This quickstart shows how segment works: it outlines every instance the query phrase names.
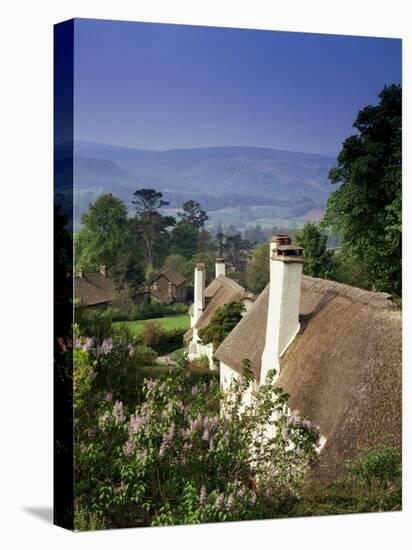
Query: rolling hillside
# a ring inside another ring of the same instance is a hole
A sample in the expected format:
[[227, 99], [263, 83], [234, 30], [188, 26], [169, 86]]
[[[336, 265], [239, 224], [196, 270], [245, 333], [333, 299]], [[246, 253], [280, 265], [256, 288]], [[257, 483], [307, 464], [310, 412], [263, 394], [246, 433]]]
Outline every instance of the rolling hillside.
[[[327, 179], [327, 173], [337, 160], [331, 157], [253, 147], [226, 147], [156, 151], [149, 151], [83, 142], [76, 142], [75, 147], [74, 176], [75, 180], [75, 223], [79, 220], [81, 213], [87, 210], [89, 203], [102, 193], [110, 192], [122, 199], [129, 209], [133, 191], [142, 187], [152, 187], [162, 191], [170, 204], [170, 208], [179, 208], [184, 200], [197, 199], [207, 211], [219, 211], [218, 220], [225, 224], [224, 208], [235, 209], [246, 206], [255, 208], [259, 206], [272, 206], [288, 210], [288, 216], [297, 219], [312, 209], [322, 209], [332, 188]], [[58, 192], [65, 194], [70, 193], [70, 175], [71, 167], [67, 159], [67, 146], [61, 145], [56, 152], [58, 167]]]

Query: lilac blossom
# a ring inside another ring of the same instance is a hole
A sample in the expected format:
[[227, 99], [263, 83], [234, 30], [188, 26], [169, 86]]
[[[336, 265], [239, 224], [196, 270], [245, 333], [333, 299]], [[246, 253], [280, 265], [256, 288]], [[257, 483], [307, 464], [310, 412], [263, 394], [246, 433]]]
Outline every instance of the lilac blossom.
[[203, 484], [200, 492], [199, 505], [202, 509], [206, 504], [207, 496], [206, 488]]
[[130, 342], [127, 347], [127, 348], [129, 351], [128, 355], [130, 356], [128, 357], [133, 357], [134, 353], [134, 348], [132, 344]]
[[82, 342], [80, 338], [76, 338], [74, 341], [75, 347], [76, 349], [80, 349], [82, 346]]
[[152, 379], [149, 379], [147, 383], [147, 387], [148, 391], [153, 391], [156, 386], [156, 381]]
[[197, 386], [193, 385], [191, 391], [192, 395], [196, 395], [198, 393], [198, 389]]
[[100, 348], [100, 352], [104, 354], [105, 355], [109, 354], [111, 352], [113, 345], [113, 341], [111, 337], [108, 338], [103, 340], [103, 342]]
[[138, 415], [134, 416], [135, 415], [132, 415], [130, 421], [128, 431], [129, 435], [131, 435], [136, 434], [140, 427], [141, 427], [145, 425], [145, 423], [142, 417]]
[[124, 416], [123, 403], [120, 401], [116, 401], [113, 408], [113, 413], [112, 413], [117, 423], [118, 422], [123, 422], [125, 417]]
[[105, 397], [105, 400], [108, 402], [112, 402], [113, 396], [112, 392], [108, 392]]
[[88, 352], [91, 348], [93, 345], [94, 341], [93, 337], [88, 337], [82, 347], [82, 349], [84, 352]]
[[289, 439], [289, 430], [287, 428], [283, 428], [281, 434], [282, 432], [282, 437], [283, 441], [287, 442]]
[[123, 450], [124, 455], [128, 456], [129, 455], [134, 451], [135, 447], [135, 443], [134, 441], [129, 439], [123, 446], [122, 450]]
[[169, 431], [163, 434], [163, 436], [161, 446], [159, 450], [159, 457], [163, 457], [165, 452], [170, 446], [173, 440], [175, 433], [175, 423], [173, 422], [170, 427]]
[[230, 494], [226, 503], [226, 510], [229, 511], [232, 509], [234, 499], [233, 494]]
[[302, 427], [307, 428], [305, 429], [309, 429], [311, 427], [311, 423], [310, 420], [304, 420], [302, 423]]
[[216, 511], [220, 511], [222, 508], [224, 499], [224, 495], [223, 493], [219, 493], [216, 499], [215, 506]]

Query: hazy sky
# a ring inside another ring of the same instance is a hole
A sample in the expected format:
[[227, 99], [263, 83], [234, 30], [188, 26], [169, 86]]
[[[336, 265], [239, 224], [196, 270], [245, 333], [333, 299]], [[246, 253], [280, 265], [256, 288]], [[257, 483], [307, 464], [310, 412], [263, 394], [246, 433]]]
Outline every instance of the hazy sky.
[[335, 153], [340, 150], [342, 141], [353, 132], [352, 123], [360, 108], [377, 102], [377, 95], [385, 84], [401, 83], [401, 40], [282, 32], [76, 19], [75, 25], [75, 138], [85, 140], [150, 149], [163, 149], [231, 145], [262, 146], [287, 150], [317, 153]]

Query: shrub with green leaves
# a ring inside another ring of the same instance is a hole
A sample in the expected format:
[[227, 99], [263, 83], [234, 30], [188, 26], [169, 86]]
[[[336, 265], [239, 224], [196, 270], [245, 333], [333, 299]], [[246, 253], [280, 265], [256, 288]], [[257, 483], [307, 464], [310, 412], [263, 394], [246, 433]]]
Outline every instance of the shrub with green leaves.
[[[270, 517], [285, 515], [296, 498], [298, 484], [316, 456], [315, 447], [319, 434], [308, 422], [287, 414], [286, 397], [279, 389], [274, 390], [272, 376], [260, 388], [251, 404], [246, 405], [245, 395], [250, 383], [250, 379], [234, 380], [228, 392], [223, 393], [215, 380], [194, 382], [183, 360], [168, 378], [161, 380], [145, 380], [142, 401], [131, 414], [120, 400], [114, 400], [111, 394], [98, 402], [86, 428], [79, 429], [76, 438], [76, 505], [83, 529], [88, 517], [93, 520], [87, 528], [151, 525], [167, 525]], [[275, 427], [268, 431], [268, 425]]]
[[342, 514], [401, 510], [402, 502], [402, 463], [401, 450], [398, 445], [389, 442], [370, 448], [361, 450], [355, 460], [349, 461], [346, 465], [346, 471], [342, 478], [329, 484], [322, 483], [312, 484], [302, 494], [302, 498], [291, 511], [290, 516], [309, 515]]
[[204, 344], [212, 343], [215, 350], [216, 350], [226, 337], [239, 322], [242, 318], [242, 314], [245, 310], [244, 303], [233, 301], [218, 308], [213, 315], [208, 325], [199, 330], [199, 336], [203, 343]]

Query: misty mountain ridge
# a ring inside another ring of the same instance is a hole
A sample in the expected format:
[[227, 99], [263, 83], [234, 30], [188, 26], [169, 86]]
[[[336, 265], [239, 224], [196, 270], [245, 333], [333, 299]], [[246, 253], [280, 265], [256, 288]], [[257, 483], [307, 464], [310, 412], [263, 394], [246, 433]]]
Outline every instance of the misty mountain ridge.
[[[162, 192], [172, 208], [179, 208], [185, 200], [194, 199], [199, 201], [204, 209], [213, 210], [250, 205], [281, 205], [289, 207], [303, 205], [303, 210], [313, 208], [323, 209], [333, 188], [327, 177], [328, 172], [336, 163], [336, 158], [319, 155], [256, 147], [234, 146], [152, 151], [112, 145], [79, 141], [74, 144], [75, 217], [77, 222], [82, 212], [86, 211], [89, 204], [101, 194], [110, 192], [122, 199], [130, 211], [133, 191], [142, 187], [154, 188]], [[60, 144], [55, 151], [57, 181], [56, 191], [65, 194], [71, 191], [71, 179], [70, 144]]]

